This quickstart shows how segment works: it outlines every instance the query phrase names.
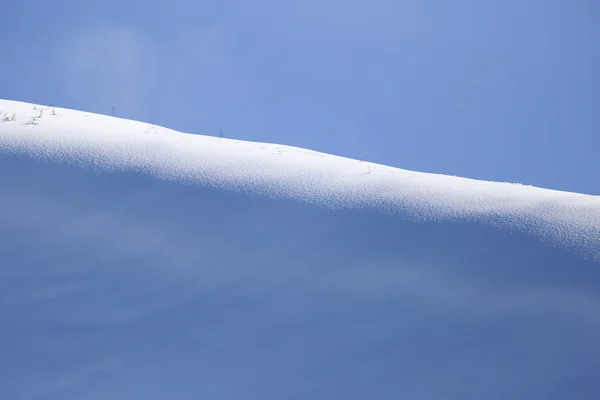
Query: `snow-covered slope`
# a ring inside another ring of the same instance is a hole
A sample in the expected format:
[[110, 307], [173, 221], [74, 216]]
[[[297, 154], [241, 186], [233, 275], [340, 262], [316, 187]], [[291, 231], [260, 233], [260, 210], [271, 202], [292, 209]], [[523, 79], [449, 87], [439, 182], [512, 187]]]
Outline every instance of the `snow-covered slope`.
[[600, 219], [600, 197], [516, 185], [413, 172], [292, 147], [185, 134], [149, 124], [64, 109], [0, 100], [0, 262], [0, 398], [172, 398], [265, 399], [298, 398], [522, 399], [595, 398], [600, 395]]

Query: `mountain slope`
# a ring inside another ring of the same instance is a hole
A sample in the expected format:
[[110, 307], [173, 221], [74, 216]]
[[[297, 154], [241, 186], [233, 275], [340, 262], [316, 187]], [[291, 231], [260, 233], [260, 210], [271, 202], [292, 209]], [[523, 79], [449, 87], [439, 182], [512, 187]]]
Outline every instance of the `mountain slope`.
[[600, 395], [600, 351], [596, 344], [600, 336], [600, 198], [531, 187], [412, 172], [291, 147], [184, 134], [148, 124], [75, 111], [0, 100], [7, 121], [0, 122], [0, 260], [0, 319], [4, 328], [0, 334], [0, 397], [5, 398], [248, 398], [265, 399], [298, 398], [525, 399], [594, 398]]

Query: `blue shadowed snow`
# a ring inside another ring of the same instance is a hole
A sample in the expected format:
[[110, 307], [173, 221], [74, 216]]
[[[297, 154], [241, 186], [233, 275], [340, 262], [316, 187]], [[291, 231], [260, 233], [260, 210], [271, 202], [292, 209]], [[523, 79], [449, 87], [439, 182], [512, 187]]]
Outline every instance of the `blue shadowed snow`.
[[[391, 399], [600, 399], [600, 261], [576, 246], [549, 241], [518, 229], [509, 230], [488, 219], [428, 219], [366, 207], [333, 209], [292, 199], [276, 199], [223, 189], [166, 181], [134, 172], [103, 172], [0, 153], [0, 261], [0, 398], [13, 399]], [[583, 233], [580, 241], [596, 243]]]

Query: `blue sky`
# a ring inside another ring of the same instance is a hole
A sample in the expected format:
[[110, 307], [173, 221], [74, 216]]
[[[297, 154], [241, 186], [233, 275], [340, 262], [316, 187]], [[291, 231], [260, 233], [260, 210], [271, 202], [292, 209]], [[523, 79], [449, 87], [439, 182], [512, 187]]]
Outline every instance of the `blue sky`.
[[109, 114], [114, 104], [118, 116], [149, 121], [183, 131], [215, 135], [222, 129], [225, 135], [242, 139], [284, 143], [415, 170], [513, 182], [600, 195], [600, 116], [597, 111], [600, 104], [600, 7], [592, 0], [467, 1], [309, 0], [298, 2], [266, 1], [33, 1], [1, 3], [0, 7], [11, 15], [0, 24], [3, 51], [0, 63], [0, 98], [36, 102]]

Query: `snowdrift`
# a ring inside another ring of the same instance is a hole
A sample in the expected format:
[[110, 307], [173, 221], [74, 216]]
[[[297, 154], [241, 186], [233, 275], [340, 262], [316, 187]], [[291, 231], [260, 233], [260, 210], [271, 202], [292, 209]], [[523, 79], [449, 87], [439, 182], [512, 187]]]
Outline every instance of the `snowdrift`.
[[0, 398], [11, 399], [367, 399], [600, 399], [600, 197], [508, 184], [413, 172], [286, 146], [185, 134], [149, 124], [71, 110], [0, 100]]

